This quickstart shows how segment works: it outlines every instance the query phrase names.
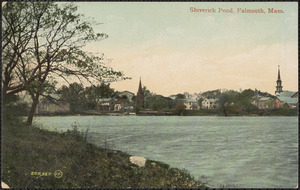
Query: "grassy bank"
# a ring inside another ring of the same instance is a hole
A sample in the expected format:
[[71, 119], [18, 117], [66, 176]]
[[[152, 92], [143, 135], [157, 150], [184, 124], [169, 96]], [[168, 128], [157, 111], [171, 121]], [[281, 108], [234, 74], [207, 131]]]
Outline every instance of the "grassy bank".
[[[2, 126], [2, 173], [1, 177], [3, 181], [13, 188], [98, 188], [102, 187], [119, 188], [126, 188], [130, 187], [135, 188], [141, 187], [156, 188], [162, 187], [167, 188], [186, 187], [184, 188], [199, 187], [206, 187], [201, 182], [197, 182], [185, 171], [170, 167], [169, 165], [155, 161], [147, 160], [145, 167], [139, 167], [131, 163], [129, 160], [130, 155], [119, 151], [113, 151], [101, 148], [87, 142], [85, 137], [76, 130], [72, 130], [62, 133], [48, 131], [35, 127], [25, 127], [23, 123], [16, 121], [4, 122]], [[62, 173], [57, 172], [59, 169]]]

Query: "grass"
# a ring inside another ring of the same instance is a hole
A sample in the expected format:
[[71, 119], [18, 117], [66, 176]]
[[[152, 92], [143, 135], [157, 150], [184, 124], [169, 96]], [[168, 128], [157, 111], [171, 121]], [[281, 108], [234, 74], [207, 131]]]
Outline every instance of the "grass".
[[[2, 127], [2, 163], [1, 172], [2, 180], [12, 188], [141, 188], [145, 187], [150, 188], [193, 188], [206, 187], [205, 184], [195, 180], [187, 171], [173, 168], [166, 164], [151, 160], [147, 160], [145, 167], [139, 167], [133, 164], [129, 160], [130, 155], [119, 151], [112, 151], [108, 149], [101, 148], [87, 142], [86, 136], [79, 133], [75, 127], [71, 130], [62, 133], [44, 130], [37, 127], [26, 127], [22, 122], [9, 120], [11, 121], [4, 121]], [[61, 170], [63, 174], [60, 178], [55, 177], [54, 174], [56, 170]]]

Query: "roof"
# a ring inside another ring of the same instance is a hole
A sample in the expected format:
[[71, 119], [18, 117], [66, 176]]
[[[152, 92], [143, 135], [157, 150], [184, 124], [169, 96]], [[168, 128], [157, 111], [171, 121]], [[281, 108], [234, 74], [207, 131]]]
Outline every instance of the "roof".
[[118, 94], [128, 93], [133, 95], [135, 94], [129, 91], [123, 91]]
[[286, 91], [284, 91], [280, 93], [278, 97], [293, 97], [291, 96], [295, 95], [296, 92]]
[[281, 102], [285, 103], [292, 104], [297, 104], [298, 102], [298, 98], [284, 97], [279, 96], [277, 97]]
[[279, 97], [277, 97], [278, 99], [279, 100], [284, 103], [291, 104], [297, 104], [298, 102], [298, 98], [284, 97], [277, 96]]
[[[39, 101], [41, 102], [46, 100], [55, 101], [53, 100], [58, 100], [60, 99], [60, 95], [59, 94], [55, 94], [53, 93], [54, 94], [50, 94], [44, 95], [39, 97]], [[19, 96], [19, 101], [22, 102], [30, 104], [32, 103], [32, 99], [30, 95], [28, 94], [21, 93], [17, 95]]]
[[271, 98], [269, 97], [263, 97], [258, 100], [263, 101], [271, 100]]
[[195, 99], [186, 99], [183, 101], [187, 102], [191, 102], [194, 103], [192, 102], [196, 103], [199, 102]]
[[214, 103], [215, 102], [217, 102], [217, 99], [203, 99], [205, 100], [203, 101], [207, 100], [206, 101]]
[[124, 102], [124, 100], [120, 99], [116, 101], [115, 104], [120, 104]]
[[112, 98], [101, 98], [96, 101], [100, 102], [108, 102], [112, 100]]
[[298, 91], [291, 97], [294, 98], [298, 98], [299, 94], [298, 96]]
[[291, 104], [297, 104], [298, 102], [298, 98], [297, 96], [293, 96], [297, 94], [297, 92], [285, 91], [284, 91], [280, 93], [278, 97], [277, 95], [278, 100], [279, 100], [284, 103]]

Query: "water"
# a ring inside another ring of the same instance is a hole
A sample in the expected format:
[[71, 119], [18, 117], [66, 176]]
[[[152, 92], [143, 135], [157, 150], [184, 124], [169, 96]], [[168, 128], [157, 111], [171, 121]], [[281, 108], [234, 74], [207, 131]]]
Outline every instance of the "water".
[[210, 187], [231, 187], [240, 188], [244, 187], [251, 188], [290, 188], [295, 187], [298, 183], [298, 117], [203, 117], [149, 116], [70, 116], [66, 117], [37, 117], [34, 122], [43, 124], [43, 128], [50, 130], [66, 131], [67, 129], [71, 129], [71, 124], [76, 122], [80, 130], [84, 130], [88, 128], [90, 133], [93, 134], [93, 143], [103, 146], [104, 142], [110, 148], [127, 152], [132, 155], [142, 156], [150, 159], [164, 162], [174, 167], [187, 169], [196, 179], [200, 179], [206, 181]]

